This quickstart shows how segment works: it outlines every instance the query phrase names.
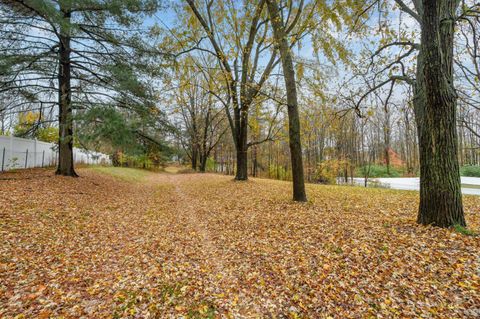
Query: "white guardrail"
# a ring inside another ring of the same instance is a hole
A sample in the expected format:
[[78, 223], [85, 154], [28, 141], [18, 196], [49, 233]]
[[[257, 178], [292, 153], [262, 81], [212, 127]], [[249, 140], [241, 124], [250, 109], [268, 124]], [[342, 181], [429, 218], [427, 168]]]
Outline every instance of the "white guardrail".
[[[57, 145], [53, 143], [48, 143], [36, 140], [22, 138], [10, 136], [0, 136], [0, 170], [4, 171], [12, 169], [56, 166], [58, 159]], [[108, 155], [101, 153], [74, 148], [73, 155], [75, 163], [88, 164], [112, 164]]]

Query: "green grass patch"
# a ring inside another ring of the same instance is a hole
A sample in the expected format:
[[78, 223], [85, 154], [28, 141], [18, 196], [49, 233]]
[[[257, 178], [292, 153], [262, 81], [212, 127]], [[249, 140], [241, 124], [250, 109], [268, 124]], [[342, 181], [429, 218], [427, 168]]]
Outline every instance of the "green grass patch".
[[203, 302], [198, 305], [193, 306], [193, 309], [189, 310], [188, 313], [187, 318], [190, 319], [213, 319], [215, 318], [216, 310], [215, 306], [212, 303], [208, 302]]
[[135, 182], [142, 182], [151, 173], [145, 170], [133, 168], [114, 167], [100, 166], [94, 166], [89, 169], [95, 170], [94, 171], [109, 175], [126, 181]]
[[470, 184], [461, 184], [461, 187], [464, 188], [476, 189], [480, 189], [480, 185]]
[[461, 176], [470, 177], [480, 177], [480, 166], [477, 166], [471, 165], [469, 166], [464, 166], [460, 168], [460, 170]]
[[360, 177], [364, 177], [368, 171], [368, 177], [371, 178], [394, 177], [400, 177], [403, 175], [403, 171], [400, 169], [391, 166], [389, 172], [387, 172], [387, 166], [383, 165], [371, 165], [370, 168], [368, 166], [358, 167], [355, 172], [356, 176]]
[[457, 224], [458, 225], [454, 225], [454, 230], [458, 233], [468, 236], [478, 236], [478, 233], [472, 230], [470, 230], [462, 226]]

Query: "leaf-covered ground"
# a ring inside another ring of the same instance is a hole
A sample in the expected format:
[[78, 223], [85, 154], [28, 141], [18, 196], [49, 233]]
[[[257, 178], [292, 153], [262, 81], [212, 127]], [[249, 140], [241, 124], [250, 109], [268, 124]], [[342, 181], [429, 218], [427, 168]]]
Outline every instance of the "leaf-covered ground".
[[[0, 318], [331, 318], [478, 318], [480, 314], [480, 237], [468, 236], [453, 231], [415, 225], [418, 193], [378, 189], [308, 185], [310, 202], [306, 204], [291, 203], [290, 183], [258, 179], [247, 182], [233, 182], [230, 177], [207, 174], [161, 174], [105, 169], [81, 169], [79, 179], [56, 177], [47, 169], [0, 174]], [[480, 197], [465, 197], [468, 227], [477, 231], [480, 227]]]

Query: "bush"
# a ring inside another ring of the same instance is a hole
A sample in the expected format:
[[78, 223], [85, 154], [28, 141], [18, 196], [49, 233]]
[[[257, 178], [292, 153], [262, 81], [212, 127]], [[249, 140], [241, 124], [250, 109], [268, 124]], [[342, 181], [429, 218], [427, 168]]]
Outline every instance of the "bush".
[[215, 171], [215, 167], [216, 163], [213, 159], [209, 157], [208, 159], [207, 157], [206, 167], [206, 171]]
[[357, 176], [364, 177], [366, 174], [368, 172], [368, 177], [371, 178], [394, 177], [401, 177], [403, 172], [399, 169], [392, 166], [390, 166], [390, 172], [388, 175], [387, 171], [387, 167], [383, 165], [376, 165], [374, 164], [370, 166], [370, 172], [369, 170], [369, 166], [365, 166], [357, 168], [356, 173]]
[[318, 183], [327, 184], [337, 184], [337, 178], [340, 174], [342, 172], [346, 169], [350, 172], [350, 163], [345, 160], [340, 160], [333, 159], [324, 161], [319, 164], [315, 173], [315, 179]]
[[290, 180], [291, 178], [291, 172], [286, 170], [284, 166], [272, 164], [272, 165], [269, 166], [269, 177], [281, 180]]
[[480, 166], [476, 166], [471, 165], [467, 166], [463, 166], [460, 170], [461, 176], [472, 177], [480, 177]]

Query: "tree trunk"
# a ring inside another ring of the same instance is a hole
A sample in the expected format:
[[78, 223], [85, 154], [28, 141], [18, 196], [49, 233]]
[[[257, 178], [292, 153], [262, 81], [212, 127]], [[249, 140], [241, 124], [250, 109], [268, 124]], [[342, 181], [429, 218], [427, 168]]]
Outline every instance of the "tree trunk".
[[257, 150], [257, 146], [255, 145], [252, 149], [252, 175], [253, 177], [257, 177], [258, 171], [258, 167]]
[[205, 173], [206, 172], [206, 168], [207, 160], [208, 156], [204, 154], [201, 154], [200, 157], [200, 163], [199, 170], [201, 173]]
[[[56, 172], [57, 175], [76, 177], [78, 176], [74, 170], [73, 149], [73, 114], [71, 100], [71, 70], [70, 57], [71, 53], [69, 32], [63, 29], [61, 32], [59, 44], [59, 74], [58, 78], [59, 84], [59, 151], [58, 166]], [[69, 12], [65, 12], [64, 17], [68, 24], [71, 15]]]
[[268, 11], [270, 16], [275, 38], [279, 49], [283, 70], [286, 89], [289, 126], [289, 142], [291, 158], [293, 186], [293, 200], [303, 202], [307, 201], [305, 190], [301, 143], [300, 128], [300, 119], [298, 109], [298, 104], [292, 53], [289, 45], [282, 20], [279, 13], [279, 8], [275, 0], [267, 0]]
[[111, 157], [112, 161], [112, 165], [115, 167], [117, 167], [121, 166], [120, 159], [120, 151], [116, 150], [117, 151], [114, 151]]
[[391, 134], [390, 121], [390, 116], [388, 108], [387, 101], [384, 107], [385, 112], [384, 131], [384, 142], [385, 162], [387, 170], [387, 175], [390, 176], [390, 161], [390, 138]]
[[247, 124], [248, 118], [246, 114], [243, 114], [240, 119], [240, 124], [236, 127], [238, 127], [237, 136], [236, 135], [237, 142], [235, 143], [236, 149], [236, 154], [237, 168], [235, 178], [235, 180], [239, 181], [243, 181], [248, 180], [248, 157], [247, 150], [248, 152], [247, 135], [247, 131], [248, 127]]
[[248, 168], [247, 149], [243, 150], [237, 147], [236, 154], [237, 169], [236, 171], [235, 180], [242, 181], [248, 180]]
[[191, 166], [192, 170], [197, 170], [198, 151], [198, 149], [195, 143], [194, 144], [192, 148], [191, 155]]
[[456, 0], [423, 0], [423, 21], [421, 37], [421, 50], [418, 57], [415, 108], [419, 138], [420, 168], [420, 202], [417, 223], [442, 227], [450, 227], [457, 224], [465, 226], [465, 222], [462, 201], [458, 156], [458, 140], [456, 126], [456, 95], [453, 85], [453, 54], [454, 22], [451, 18], [455, 16]]

